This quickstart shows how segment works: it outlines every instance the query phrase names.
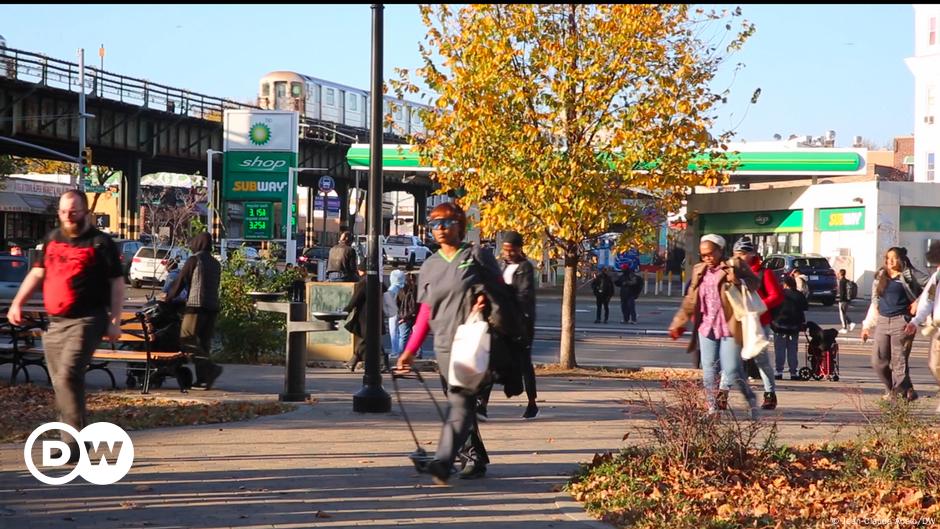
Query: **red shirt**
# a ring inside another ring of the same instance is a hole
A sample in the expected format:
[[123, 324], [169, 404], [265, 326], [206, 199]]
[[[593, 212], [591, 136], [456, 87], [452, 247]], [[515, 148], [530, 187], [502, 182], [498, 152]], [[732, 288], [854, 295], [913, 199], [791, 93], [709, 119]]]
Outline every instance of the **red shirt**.
[[761, 285], [758, 289], [758, 293], [761, 299], [767, 307], [767, 311], [760, 315], [761, 324], [765, 326], [769, 325], [772, 319], [771, 311], [782, 303], [784, 298], [782, 289], [773, 271], [769, 270], [765, 270], [761, 271], [762, 261], [758, 256], [751, 265], [751, 270], [759, 277], [763, 272], [763, 280]]

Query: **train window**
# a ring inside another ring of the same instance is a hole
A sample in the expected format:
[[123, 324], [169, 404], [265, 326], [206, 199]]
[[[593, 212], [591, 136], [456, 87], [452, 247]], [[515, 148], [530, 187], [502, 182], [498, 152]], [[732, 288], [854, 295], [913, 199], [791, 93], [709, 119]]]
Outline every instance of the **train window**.
[[262, 96], [265, 97], [269, 97], [270, 95], [270, 84], [268, 83], [263, 83], [262, 86]]
[[301, 97], [303, 91], [301, 82], [291, 82], [291, 93], [292, 97]]
[[354, 112], [358, 111], [357, 108], [357, 101], [358, 97], [354, 94], [349, 94], [349, 110]]
[[325, 104], [329, 106], [335, 106], [335, 90], [332, 88], [326, 88], [326, 98]]
[[286, 95], [286, 82], [275, 82], [275, 93], [276, 97], [281, 98]]

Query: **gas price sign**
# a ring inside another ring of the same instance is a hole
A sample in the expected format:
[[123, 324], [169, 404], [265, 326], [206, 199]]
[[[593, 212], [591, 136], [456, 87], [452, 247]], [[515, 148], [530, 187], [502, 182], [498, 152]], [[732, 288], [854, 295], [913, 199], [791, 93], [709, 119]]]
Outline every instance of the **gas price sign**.
[[246, 202], [244, 205], [245, 214], [244, 221], [244, 239], [258, 239], [267, 240], [272, 238], [273, 228], [273, 220], [272, 203], [268, 202]]

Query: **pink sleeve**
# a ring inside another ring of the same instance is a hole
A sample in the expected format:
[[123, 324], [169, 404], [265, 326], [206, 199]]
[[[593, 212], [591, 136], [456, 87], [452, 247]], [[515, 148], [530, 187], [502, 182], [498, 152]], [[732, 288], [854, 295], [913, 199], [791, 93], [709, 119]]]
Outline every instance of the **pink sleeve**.
[[427, 336], [429, 330], [430, 310], [430, 306], [424, 303], [420, 304], [418, 314], [409, 340], [404, 350], [412, 352], [419, 350]]

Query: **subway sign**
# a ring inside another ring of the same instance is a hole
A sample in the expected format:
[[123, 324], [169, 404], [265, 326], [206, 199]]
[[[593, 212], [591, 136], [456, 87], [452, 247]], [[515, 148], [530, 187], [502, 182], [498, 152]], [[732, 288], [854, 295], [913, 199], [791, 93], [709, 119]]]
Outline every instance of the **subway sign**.
[[854, 207], [852, 208], [824, 208], [818, 210], [819, 214], [818, 231], [853, 231], [864, 230], [865, 224], [865, 207]]
[[264, 200], [278, 202], [286, 202], [289, 169], [296, 166], [297, 154], [288, 152], [242, 151], [226, 152], [225, 159], [223, 185], [223, 195], [226, 200]]

